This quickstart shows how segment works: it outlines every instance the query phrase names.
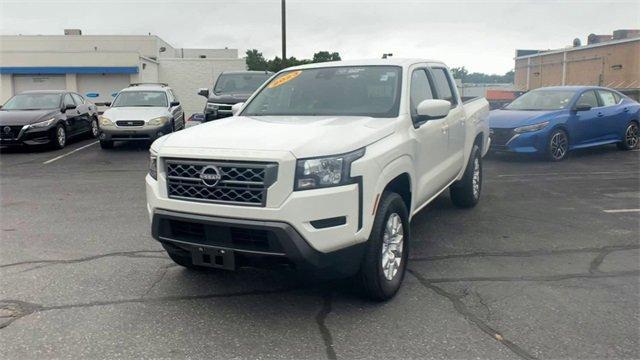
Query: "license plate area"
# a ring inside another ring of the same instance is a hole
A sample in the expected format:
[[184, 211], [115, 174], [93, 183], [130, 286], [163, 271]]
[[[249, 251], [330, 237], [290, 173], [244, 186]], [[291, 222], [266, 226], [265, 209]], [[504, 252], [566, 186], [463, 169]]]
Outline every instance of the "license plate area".
[[195, 246], [191, 253], [193, 265], [230, 270], [235, 270], [235, 256], [233, 250], [211, 247], [201, 247]]

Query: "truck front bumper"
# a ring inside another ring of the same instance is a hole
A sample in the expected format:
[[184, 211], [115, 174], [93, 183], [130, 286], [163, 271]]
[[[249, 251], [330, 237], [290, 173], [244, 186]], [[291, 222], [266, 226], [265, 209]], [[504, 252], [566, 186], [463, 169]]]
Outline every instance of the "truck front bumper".
[[257, 259], [293, 264], [296, 269], [311, 271], [321, 271], [328, 276], [348, 276], [357, 273], [366, 244], [362, 243], [327, 253], [320, 252], [311, 247], [295, 228], [286, 222], [252, 220], [190, 214], [156, 209], [152, 215], [152, 234], [154, 238], [164, 244], [167, 250], [191, 257], [194, 264], [216, 268], [233, 269], [244, 261], [251, 263]]

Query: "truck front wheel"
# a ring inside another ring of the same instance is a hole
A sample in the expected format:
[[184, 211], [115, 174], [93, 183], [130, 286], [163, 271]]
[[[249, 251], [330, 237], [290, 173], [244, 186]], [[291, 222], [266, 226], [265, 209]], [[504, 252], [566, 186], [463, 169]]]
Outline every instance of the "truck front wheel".
[[400, 195], [390, 192], [383, 192], [376, 214], [372, 231], [367, 243], [367, 246], [358, 277], [363, 289], [364, 295], [369, 298], [376, 301], [384, 301], [390, 299], [396, 294], [400, 287], [404, 277], [408, 259], [409, 251], [410, 233], [408, 211]]
[[469, 160], [462, 179], [451, 185], [450, 190], [451, 199], [455, 206], [463, 208], [467, 208], [474, 207], [479, 201], [482, 185], [482, 159], [479, 146], [477, 144], [473, 146]]

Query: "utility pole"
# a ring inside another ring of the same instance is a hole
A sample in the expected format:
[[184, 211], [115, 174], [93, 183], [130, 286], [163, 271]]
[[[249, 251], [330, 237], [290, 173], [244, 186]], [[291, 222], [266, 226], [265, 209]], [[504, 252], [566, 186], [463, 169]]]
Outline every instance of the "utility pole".
[[281, 0], [281, 9], [282, 31], [282, 58], [283, 68], [286, 67], [286, 58], [287, 60], [286, 53], [286, 15], [285, 4], [285, 0]]

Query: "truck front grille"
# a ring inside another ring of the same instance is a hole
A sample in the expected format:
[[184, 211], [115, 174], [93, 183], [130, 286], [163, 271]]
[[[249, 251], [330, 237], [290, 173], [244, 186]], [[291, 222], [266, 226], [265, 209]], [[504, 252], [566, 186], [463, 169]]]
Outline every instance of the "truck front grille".
[[[277, 180], [277, 163], [255, 163], [243, 162], [209, 161], [173, 159], [165, 159], [168, 196], [175, 199], [249, 206], [265, 206], [268, 188]], [[214, 174], [218, 175], [218, 179], [202, 179], [203, 170], [209, 175]]]

